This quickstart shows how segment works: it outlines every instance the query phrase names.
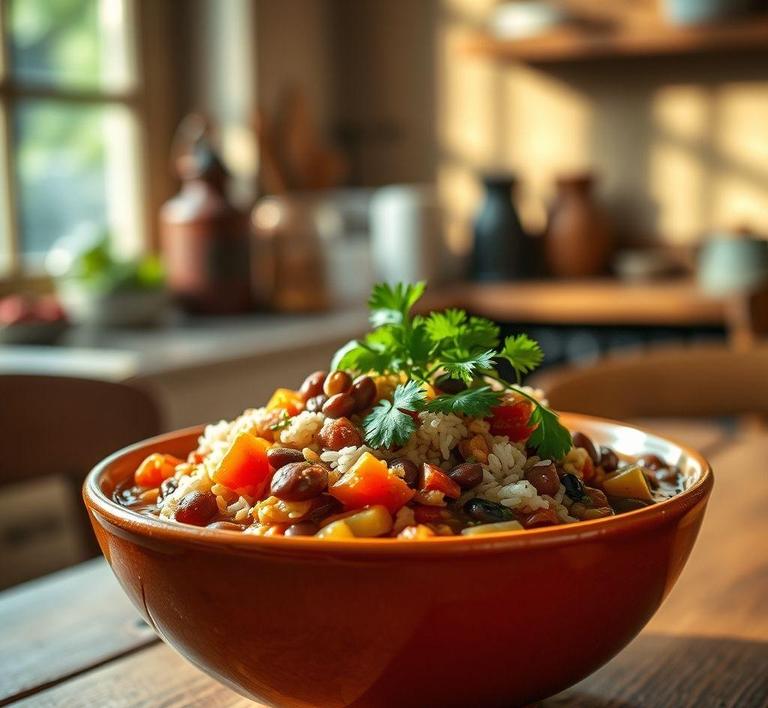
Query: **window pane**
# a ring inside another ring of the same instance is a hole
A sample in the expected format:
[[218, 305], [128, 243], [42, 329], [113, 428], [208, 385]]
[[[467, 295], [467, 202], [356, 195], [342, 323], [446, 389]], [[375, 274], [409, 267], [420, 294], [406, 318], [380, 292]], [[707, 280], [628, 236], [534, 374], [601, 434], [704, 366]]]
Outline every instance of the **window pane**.
[[131, 221], [139, 213], [135, 177], [137, 173], [134, 157], [137, 153], [132, 118], [126, 108], [114, 106], [83, 106], [50, 101], [29, 100], [17, 104], [15, 116], [18, 216], [21, 234], [21, 249], [27, 265], [35, 265], [55, 240], [84, 226], [108, 229], [118, 245], [128, 243], [141, 249], [140, 224]]
[[129, 81], [129, 59], [126, 16], [128, 0], [9, 0], [10, 53], [12, 72], [17, 79], [31, 83], [82, 88], [107, 88], [115, 90], [125, 88]]

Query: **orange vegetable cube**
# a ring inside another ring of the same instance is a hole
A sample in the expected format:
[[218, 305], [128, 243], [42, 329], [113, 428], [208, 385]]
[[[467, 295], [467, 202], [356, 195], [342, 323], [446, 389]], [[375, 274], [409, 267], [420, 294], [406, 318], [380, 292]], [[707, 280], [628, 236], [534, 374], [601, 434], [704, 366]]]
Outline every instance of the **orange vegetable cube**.
[[260, 496], [265, 489], [272, 475], [272, 470], [269, 464], [266, 452], [271, 446], [269, 442], [250, 433], [244, 431], [239, 433], [225, 454], [212, 476], [214, 481], [231, 489], [241, 491], [251, 496]]
[[142, 487], [149, 488], [153, 488], [157, 487], [166, 479], [174, 475], [176, 465], [181, 464], [182, 460], [170, 455], [158, 453], [153, 453], [144, 459], [136, 471], [134, 477], [135, 484]]
[[420, 491], [430, 491], [432, 490], [441, 492], [447, 497], [454, 499], [458, 499], [461, 495], [461, 490], [460, 486], [438, 467], [428, 463], [423, 463], [419, 486]]
[[297, 415], [304, 408], [304, 402], [300, 393], [294, 390], [285, 388], [279, 388], [275, 390], [266, 407], [269, 410], [285, 410], [291, 416]]
[[415, 492], [402, 479], [387, 468], [386, 462], [379, 460], [366, 451], [350, 469], [346, 474], [329, 489], [330, 494], [340, 501], [348, 508], [355, 509], [375, 505], [382, 505], [393, 515], [414, 496]]

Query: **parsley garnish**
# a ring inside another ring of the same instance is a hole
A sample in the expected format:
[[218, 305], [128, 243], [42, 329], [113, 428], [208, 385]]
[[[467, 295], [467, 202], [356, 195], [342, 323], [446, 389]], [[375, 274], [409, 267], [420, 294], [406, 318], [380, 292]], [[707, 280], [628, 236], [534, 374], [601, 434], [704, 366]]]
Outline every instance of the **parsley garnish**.
[[405, 411], [414, 412], [420, 410], [423, 406], [426, 394], [423, 388], [414, 381], [410, 381], [405, 384], [398, 385], [394, 391], [392, 403], [387, 399], [381, 400], [378, 404], [364, 420], [364, 428], [367, 442], [374, 447], [384, 447], [401, 446], [405, 444], [416, 429], [416, 423], [414, 416]]
[[[403, 446], [416, 429], [416, 414], [422, 410], [485, 417], [501, 402], [504, 390], [514, 390], [534, 404], [528, 425], [536, 428], [527, 443], [542, 456], [559, 460], [571, 448], [571, 437], [554, 412], [500, 377], [495, 364], [500, 358], [509, 362], [515, 372], [518, 386], [522, 378], [541, 364], [544, 355], [538, 343], [523, 334], [507, 337], [500, 346], [498, 326], [485, 318], [469, 316], [463, 310], [453, 309], [432, 313], [426, 317], [410, 314], [424, 291], [425, 283], [413, 284], [375, 284], [369, 299], [370, 321], [374, 329], [360, 340], [352, 340], [337, 351], [330, 367], [358, 373], [405, 375], [407, 382], [396, 387], [392, 401], [382, 399], [364, 421], [366, 443], [374, 447]], [[439, 377], [452, 379], [467, 388], [453, 395], [443, 394], [426, 403], [426, 390]]]

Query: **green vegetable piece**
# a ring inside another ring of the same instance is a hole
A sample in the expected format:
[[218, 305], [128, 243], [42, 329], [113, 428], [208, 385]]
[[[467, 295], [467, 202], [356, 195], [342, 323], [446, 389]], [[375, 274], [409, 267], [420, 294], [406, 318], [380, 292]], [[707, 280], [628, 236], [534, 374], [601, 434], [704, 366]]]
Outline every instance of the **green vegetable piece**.
[[413, 417], [402, 410], [415, 411], [421, 410], [425, 399], [425, 391], [416, 381], [410, 381], [405, 384], [397, 385], [393, 395], [393, 401], [382, 400], [363, 421], [366, 443], [373, 448], [389, 448], [394, 446], [399, 447], [405, 444], [416, 429], [416, 423]]

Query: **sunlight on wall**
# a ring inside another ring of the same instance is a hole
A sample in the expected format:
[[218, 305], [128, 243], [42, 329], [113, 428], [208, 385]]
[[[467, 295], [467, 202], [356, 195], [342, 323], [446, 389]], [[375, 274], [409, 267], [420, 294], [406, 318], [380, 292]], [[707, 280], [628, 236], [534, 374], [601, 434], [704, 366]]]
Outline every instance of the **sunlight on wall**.
[[[451, 242], [458, 247], [469, 242], [471, 217], [480, 205], [479, 174], [489, 170], [514, 170], [521, 181], [517, 203], [526, 226], [532, 230], [543, 229], [556, 175], [587, 170], [597, 173], [600, 197], [613, 213], [620, 237], [628, 241], [657, 240], [679, 244], [692, 244], [712, 231], [747, 227], [768, 235], [768, 83], [737, 58], [728, 55], [729, 67], [720, 71], [720, 60], [713, 58], [682, 64], [612, 64], [536, 67], [467, 55], [461, 44], [486, 16], [488, 2], [481, 11], [469, 0], [442, 0], [437, 46], [438, 106], [438, 185], [449, 213]], [[727, 83], [716, 77], [732, 74], [750, 76], [750, 80]]]

